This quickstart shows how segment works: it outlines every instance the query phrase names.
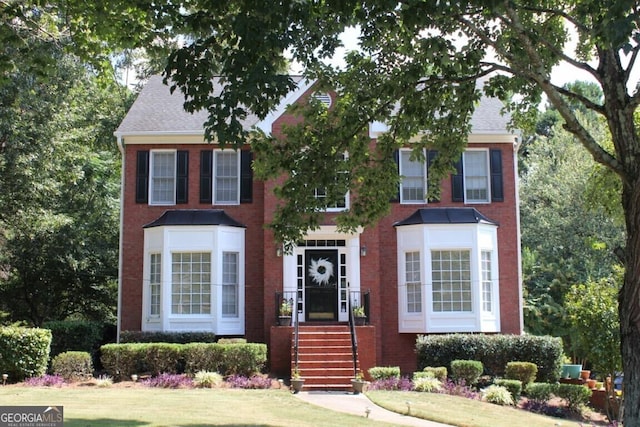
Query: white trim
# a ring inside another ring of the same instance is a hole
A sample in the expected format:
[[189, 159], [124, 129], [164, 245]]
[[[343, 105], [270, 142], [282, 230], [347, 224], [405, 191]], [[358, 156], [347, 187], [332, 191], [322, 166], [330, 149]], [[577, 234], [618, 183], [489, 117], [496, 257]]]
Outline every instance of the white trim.
[[[421, 200], [411, 200], [405, 201], [404, 198], [403, 183], [404, 185], [403, 164], [403, 159], [402, 157], [403, 153], [411, 153], [413, 150], [406, 148], [401, 148], [398, 153], [398, 167], [400, 176], [403, 178], [400, 182], [398, 187], [400, 199], [401, 204], [411, 205], [422, 204], [427, 204], [426, 194], [427, 192], [427, 181], [428, 177], [427, 162], [426, 153], [424, 149], [422, 149], [423, 154], [424, 158], [424, 162], [420, 163], [422, 167], [422, 176], [423, 194]], [[412, 161], [412, 163], [418, 163], [420, 162]]]
[[[490, 152], [489, 148], [467, 148], [462, 155], [462, 164], [463, 172], [462, 176], [463, 180], [463, 199], [465, 204], [486, 204], [491, 203], [492, 198], [491, 189], [491, 175]], [[467, 177], [466, 154], [470, 152], [485, 152], [485, 171], [487, 198], [483, 200], [468, 200], [467, 193]]]
[[[176, 196], [177, 174], [177, 149], [153, 149], [149, 151], [149, 171], [148, 194], [148, 204], [152, 206], [172, 206], [176, 205]], [[173, 200], [170, 202], [167, 201], [157, 202], [153, 200], [153, 188], [154, 176], [153, 172], [154, 160], [154, 153], [173, 153], [173, 188], [172, 190]]]
[[[240, 204], [241, 180], [241, 157], [240, 150], [218, 149], [214, 149], [213, 152], [212, 177], [212, 204], [220, 206], [234, 206]], [[218, 201], [215, 196], [216, 195], [217, 179], [217, 160], [219, 154], [236, 154], [236, 167], [237, 173], [236, 180], [237, 178], [236, 187], [236, 200]]]

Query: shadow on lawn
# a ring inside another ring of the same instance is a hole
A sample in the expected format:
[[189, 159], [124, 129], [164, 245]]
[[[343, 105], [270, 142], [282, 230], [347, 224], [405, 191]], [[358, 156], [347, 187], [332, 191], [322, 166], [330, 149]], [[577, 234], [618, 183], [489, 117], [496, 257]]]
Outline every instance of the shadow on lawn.
[[[113, 419], [106, 418], [98, 419], [66, 418], [65, 417], [64, 422], [65, 427], [91, 427], [98, 426], [121, 427], [130, 427], [149, 426], [150, 423], [135, 420]], [[270, 427], [270, 425], [266, 424], [261, 425], [255, 424], [219, 424], [223, 427]], [[211, 427], [212, 424], [181, 424], [181, 427]]]

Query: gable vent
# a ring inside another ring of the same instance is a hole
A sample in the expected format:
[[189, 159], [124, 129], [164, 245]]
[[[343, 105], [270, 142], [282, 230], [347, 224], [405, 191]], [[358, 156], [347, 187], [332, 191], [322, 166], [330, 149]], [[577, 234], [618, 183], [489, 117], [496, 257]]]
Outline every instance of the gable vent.
[[314, 99], [318, 100], [328, 108], [330, 107], [332, 102], [331, 98], [329, 94], [317, 92], [312, 95]]

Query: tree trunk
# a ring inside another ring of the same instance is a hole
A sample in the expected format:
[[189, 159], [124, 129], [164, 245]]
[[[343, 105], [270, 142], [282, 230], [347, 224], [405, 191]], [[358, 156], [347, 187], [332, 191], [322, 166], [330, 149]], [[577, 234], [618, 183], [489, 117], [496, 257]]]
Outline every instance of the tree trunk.
[[640, 179], [637, 175], [624, 186], [622, 199], [624, 208], [627, 233], [624, 283], [619, 296], [619, 308], [622, 354], [624, 377], [624, 426], [640, 426]]

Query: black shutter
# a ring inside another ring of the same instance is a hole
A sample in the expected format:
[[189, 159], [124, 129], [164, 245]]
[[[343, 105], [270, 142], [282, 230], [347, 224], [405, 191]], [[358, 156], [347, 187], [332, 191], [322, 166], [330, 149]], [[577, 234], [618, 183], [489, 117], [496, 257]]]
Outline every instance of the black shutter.
[[203, 150], [200, 154], [200, 203], [212, 204], [212, 192], [213, 170], [213, 150]]
[[135, 192], [136, 190], [135, 199], [136, 203], [148, 203], [149, 174], [149, 151], [138, 151], [136, 161], [136, 177]]
[[[400, 151], [398, 150], [394, 150], [393, 155], [393, 159], [396, 165], [397, 175], [399, 178], [400, 174]], [[400, 192], [401, 182], [398, 186], [398, 190], [396, 192], [395, 196], [391, 198], [390, 202], [394, 203], [398, 203], [400, 200]]]
[[252, 203], [253, 176], [252, 163], [253, 156], [251, 151], [243, 150], [239, 152], [241, 156], [240, 169], [240, 203]]
[[188, 163], [189, 151], [177, 151], [177, 155], [176, 157], [177, 161], [176, 170], [176, 204], [184, 204], [188, 202]]
[[[438, 188], [440, 184], [439, 182], [435, 182], [430, 176], [430, 168], [438, 154], [438, 150], [428, 150], [427, 153], [427, 191], [433, 188]], [[440, 197], [433, 197], [428, 200], [429, 202], [434, 203], [440, 202]]]
[[492, 202], [503, 202], [504, 200], [503, 180], [502, 169], [502, 154], [500, 149], [490, 149], [490, 174], [491, 186]]
[[456, 173], [451, 175], [452, 183], [452, 202], [464, 202], [464, 193], [463, 170], [463, 161], [462, 154], [460, 158], [455, 165]]

